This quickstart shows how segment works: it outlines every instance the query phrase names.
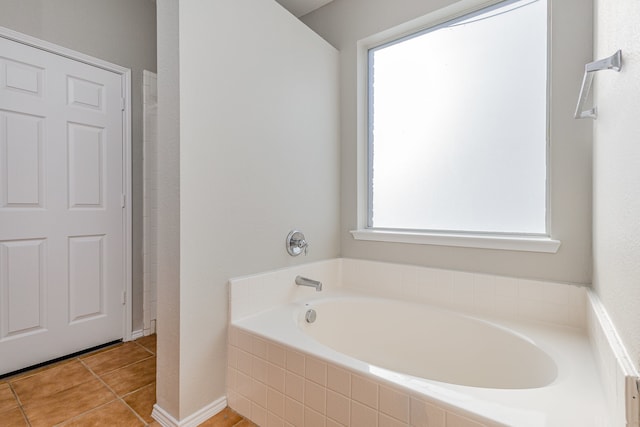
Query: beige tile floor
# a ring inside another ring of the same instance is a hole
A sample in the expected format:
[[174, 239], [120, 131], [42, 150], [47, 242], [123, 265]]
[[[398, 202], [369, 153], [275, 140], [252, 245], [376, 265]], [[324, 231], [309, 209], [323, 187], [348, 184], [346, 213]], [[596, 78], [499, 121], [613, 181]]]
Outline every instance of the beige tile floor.
[[[155, 399], [156, 356], [156, 335], [151, 335], [132, 342], [122, 343], [97, 351], [0, 380], [0, 427], [101, 426], [160, 426], [150, 416]], [[247, 427], [256, 425], [227, 408], [200, 426], [204, 427]]]

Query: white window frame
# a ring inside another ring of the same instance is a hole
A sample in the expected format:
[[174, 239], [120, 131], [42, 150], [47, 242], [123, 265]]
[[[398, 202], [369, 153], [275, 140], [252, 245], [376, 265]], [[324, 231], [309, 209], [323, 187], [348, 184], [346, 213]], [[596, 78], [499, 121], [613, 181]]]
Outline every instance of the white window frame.
[[[357, 47], [357, 63], [358, 77], [357, 81], [358, 123], [358, 199], [357, 203], [358, 221], [358, 229], [350, 231], [355, 240], [419, 244], [537, 252], [556, 253], [562, 242], [551, 237], [550, 176], [550, 167], [549, 126], [547, 126], [547, 162], [546, 235], [495, 234], [491, 233], [445, 232], [426, 230], [396, 230], [372, 228], [369, 225], [370, 199], [369, 170], [370, 166], [369, 137], [369, 50], [393, 41], [442, 24], [451, 20], [499, 3], [504, 0], [463, 0], [454, 4], [359, 41]], [[548, 23], [548, 56], [550, 51], [550, 23]], [[546, 93], [549, 99], [549, 82]], [[547, 3], [548, 10], [551, 2]], [[551, 64], [549, 59], [548, 70]]]

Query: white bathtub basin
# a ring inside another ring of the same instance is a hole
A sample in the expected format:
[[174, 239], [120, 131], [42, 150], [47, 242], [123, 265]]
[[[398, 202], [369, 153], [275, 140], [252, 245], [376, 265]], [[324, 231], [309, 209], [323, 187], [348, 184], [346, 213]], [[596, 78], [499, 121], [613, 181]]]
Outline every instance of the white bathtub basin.
[[[231, 327], [309, 355], [384, 384], [389, 384], [434, 405], [478, 421], [468, 425], [534, 427], [612, 427], [607, 416], [598, 377], [585, 332], [578, 329], [505, 319], [473, 317], [427, 305], [373, 297], [349, 291], [321, 292], [307, 298], [232, 321]], [[313, 324], [305, 323], [305, 312], [310, 309], [316, 310], [317, 318]]]
[[343, 298], [322, 300], [306, 304], [300, 311], [314, 309], [318, 317], [313, 324], [302, 320], [304, 316], [298, 315], [300, 328], [320, 343], [340, 352], [380, 367], [428, 379], [454, 384], [478, 387], [504, 389], [522, 389], [542, 387], [552, 383], [557, 378], [557, 367], [552, 358], [538, 347], [532, 340], [500, 326], [456, 313], [431, 307], [426, 310], [424, 305], [401, 302], [390, 302], [368, 298]]

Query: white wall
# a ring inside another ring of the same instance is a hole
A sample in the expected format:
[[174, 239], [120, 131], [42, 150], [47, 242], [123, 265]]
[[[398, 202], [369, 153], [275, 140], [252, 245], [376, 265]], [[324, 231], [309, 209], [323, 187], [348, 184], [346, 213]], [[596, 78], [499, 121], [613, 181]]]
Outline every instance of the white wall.
[[[179, 253], [158, 258], [160, 264], [168, 260], [172, 267], [165, 266], [171, 279], [159, 277], [158, 405], [180, 420], [225, 395], [226, 335], [228, 304], [227, 282], [230, 277], [339, 256], [339, 172], [337, 52], [274, 1], [255, 0], [181, 1], [176, 8], [171, 0], [158, 1], [159, 32], [178, 30], [179, 54], [166, 34], [159, 35], [159, 94], [160, 148], [159, 167], [169, 163], [170, 151], [179, 161], [179, 195], [176, 176], [165, 182], [164, 196], [159, 193], [161, 233], [163, 227], [163, 199], [179, 201], [179, 217], [169, 202], [165, 207], [168, 215], [164, 219], [172, 234], [164, 242], [176, 251], [176, 237], [179, 232]], [[292, 228], [302, 229], [311, 245], [308, 257], [291, 258], [285, 251], [285, 237]], [[174, 109], [178, 87], [166, 80], [170, 76], [179, 78], [179, 112]], [[172, 175], [178, 168], [175, 164], [169, 166]], [[164, 243], [159, 235], [159, 251]], [[174, 281], [179, 270], [179, 283]], [[172, 135], [163, 135], [166, 128]]]
[[156, 389], [157, 405], [170, 414], [178, 417], [180, 405], [180, 236], [180, 115], [179, 31], [178, 3], [172, 0], [159, 0], [157, 4], [158, 56], [158, 135], [157, 158], [158, 173], [157, 192], [157, 222], [158, 226], [157, 243], [158, 278], [157, 283], [157, 373]]
[[623, 66], [621, 72], [601, 71], [595, 77], [596, 104], [598, 108], [598, 118], [594, 123], [594, 224], [593, 228], [594, 244], [594, 288], [603, 302], [637, 368], [640, 368], [640, 146], [640, 29], [638, 22], [640, 16], [640, 3], [635, 0], [622, 0], [610, 1], [596, 0], [596, 44], [594, 59], [609, 56], [618, 49], [622, 50]]
[[158, 138], [157, 125], [157, 74], [145, 70], [143, 74], [143, 158], [143, 206], [143, 223], [144, 228], [143, 239], [144, 269], [143, 274], [143, 335], [149, 335], [156, 332], [155, 328], [157, 307], [157, 237], [158, 233], [157, 214], [158, 203], [157, 196], [158, 169], [157, 164], [157, 144]]
[[355, 241], [349, 232], [357, 228], [357, 190], [356, 122], [357, 114], [356, 77], [356, 44], [359, 40], [451, 4], [453, 0], [389, 2], [385, 0], [337, 0], [303, 17], [302, 20], [340, 50], [341, 107], [341, 246], [342, 256], [387, 261], [528, 278], [583, 283], [591, 282], [591, 126], [572, 119], [584, 63], [591, 58], [592, 13], [590, 4], [582, 0], [553, 1], [551, 68], [552, 87], [550, 132], [551, 136], [551, 171], [552, 237], [563, 241], [557, 254], [549, 254], [435, 246]]
[[22, 33], [132, 69], [132, 150], [133, 240], [133, 313], [132, 322], [133, 330], [141, 330], [143, 326], [142, 236], [143, 232], [142, 214], [142, 74], [144, 69], [156, 71], [156, 8], [154, 0], [81, 0], [1, 0], [0, 5], [0, 25]]

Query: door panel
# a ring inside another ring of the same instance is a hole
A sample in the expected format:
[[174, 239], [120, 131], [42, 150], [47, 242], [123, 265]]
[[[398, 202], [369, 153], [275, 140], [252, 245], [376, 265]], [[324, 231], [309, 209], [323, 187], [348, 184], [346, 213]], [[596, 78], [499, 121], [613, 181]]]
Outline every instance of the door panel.
[[0, 175], [4, 184], [1, 192], [2, 202], [0, 206], [5, 208], [18, 207], [22, 208], [31, 207], [41, 207], [41, 194], [43, 190], [42, 152], [43, 148], [42, 139], [43, 118], [27, 114], [5, 111], [0, 111], [0, 155], [3, 161], [0, 165]]
[[0, 270], [4, 273], [0, 279], [0, 290], [4, 303], [2, 309], [4, 314], [0, 319], [0, 339], [11, 337], [16, 337], [35, 331], [44, 329], [44, 316], [46, 305], [44, 298], [45, 282], [44, 274], [45, 268], [44, 263], [45, 241], [38, 239], [4, 242], [0, 243]]
[[5, 89], [20, 92], [31, 95], [42, 97], [43, 69], [29, 64], [13, 61], [7, 58], [0, 58], [0, 66], [3, 70], [2, 78], [2, 82]]
[[121, 296], [126, 287], [124, 248], [125, 213], [121, 203], [124, 179], [123, 148], [122, 78], [119, 74], [12, 41], [0, 37], [0, 374], [12, 371], [123, 337], [124, 308]]
[[70, 277], [69, 284], [70, 306], [69, 319], [71, 323], [105, 315], [104, 298], [104, 236], [84, 236], [82, 237], [70, 237], [69, 242], [69, 270]]
[[68, 136], [68, 166], [69, 186], [68, 190], [70, 203], [69, 209], [96, 208], [103, 208], [103, 197], [104, 173], [103, 169], [104, 155], [104, 129], [75, 123], [69, 123], [67, 132]]

